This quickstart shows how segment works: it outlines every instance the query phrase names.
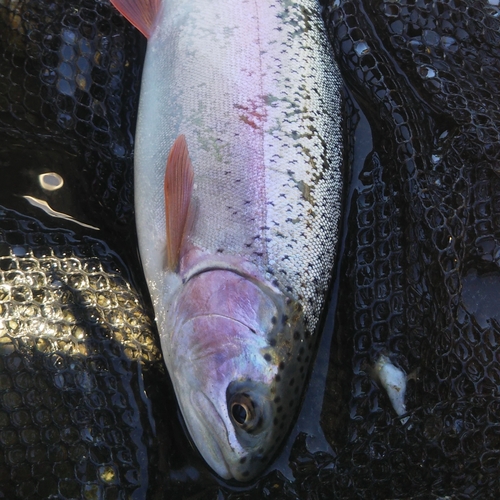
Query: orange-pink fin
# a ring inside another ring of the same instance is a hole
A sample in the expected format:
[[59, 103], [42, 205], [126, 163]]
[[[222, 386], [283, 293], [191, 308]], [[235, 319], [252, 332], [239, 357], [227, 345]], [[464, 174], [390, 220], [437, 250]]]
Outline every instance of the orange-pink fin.
[[139, 29], [148, 39], [151, 35], [155, 24], [155, 20], [159, 13], [162, 4], [162, 0], [111, 0], [111, 2], [120, 13], [134, 26]]
[[167, 246], [166, 251], [167, 268], [175, 272], [178, 267], [183, 245], [193, 222], [192, 196], [194, 173], [187, 146], [185, 135], [179, 135], [170, 150], [166, 166], [164, 184], [166, 219]]

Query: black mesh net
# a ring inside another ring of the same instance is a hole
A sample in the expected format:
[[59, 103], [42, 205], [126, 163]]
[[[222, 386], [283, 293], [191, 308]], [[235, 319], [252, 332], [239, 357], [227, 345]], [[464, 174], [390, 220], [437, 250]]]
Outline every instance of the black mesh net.
[[[497, 99], [500, 82], [500, 21], [498, 8], [485, 2], [440, 1], [366, 2], [335, 2], [327, 11], [328, 29], [347, 84], [354, 93], [372, 127], [374, 147], [361, 172], [350, 215], [349, 248], [345, 256], [345, 293], [340, 309], [340, 347], [351, 361], [340, 370], [348, 375], [341, 385], [349, 384], [347, 430], [343, 443], [332, 433], [329, 438], [339, 443], [333, 489], [341, 496], [389, 498], [455, 495], [460, 498], [494, 497], [500, 492], [498, 423], [499, 397], [499, 316], [494, 304], [500, 284], [498, 253], [499, 220], [497, 216], [500, 108]], [[385, 394], [373, 379], [371, 368], [382, 353], [410, 375], [406, 418], [397, 418]], [[333, 363], [331, 377], [337, 379]]]
[[[105, 1], [0, 0], [0, 204], [0, 254], [0, 499], [75, 498], [308, 499], [355, 498], [496, 498], [500, 493], [500, 315], [496, 302], [500, 289], [500, 139], [500, 10], [486, 1], [323, 1], [331, 41], [347, 86], [347, 155], [353, 176], [348, 192], [339, 299], [329, 360], [320, 352], [301, 417], [280, 457], [264, 476], [246, 487], [223, 484], [211, 475], [181, 431], [175, 401], [163, 368], [136, 251], [132, 199], [132, 150], [142, 61], [145, 40]], [[381, 355], [408, 374], [406, 414], [398, 416], [372, 372]], [[48, 194], [39, 187], [38, 174], [55, 171], [64, 178], [65, 188]], [[71, 215], [73, 221], [49, 217], [27, 201], [25, 196], [48, 202], [54, 211]], [[327, 321], [323, 338], [332, 336], [332, 321]]]
[[[104, 215], [124, 223], [132, 219], [132, 171], [129, 167], [133, 148], [132, 137], [134, 131], [143, 51], [145, 46], [140, 35], [130, 27], [108, 2], [84, 1], [78, 2], [64, 1], [0, 0], [0, 41], [2, 49], [0, 55], [0, 129], [3, 141], [11, 146], [19, 145], [18, 157], [10, 160], [16, 168], [31, 162], [37, 167], [40, 163], [67, 171], [67, 165], [78, 164], [81, 176], [80, 189], [86, 187], [87, 197], [78, 192], [79, 209], [101, 221]], [[29, 144], [31, 156], [24, 150], [25, 144]], [[37, 158], [36, 151], [43, 152]], [[46, 158], [50, 150], [52, 157]]]
[[151, 321], [118, 256], [101, 241], [88, 237], [81, 238], [69, 230], [48, 228], [34, 219], [0, 206], [0, 492], [5, 499], [84, 498], [144, 498], [149, 485], [140, 479], [148, 476], [149, 461], [142, 458], [150, 453], [149, 446], [154, 436], [150, 397], [144, 394], [145, 372], [160, 361], [160, 353], [155, 342]]

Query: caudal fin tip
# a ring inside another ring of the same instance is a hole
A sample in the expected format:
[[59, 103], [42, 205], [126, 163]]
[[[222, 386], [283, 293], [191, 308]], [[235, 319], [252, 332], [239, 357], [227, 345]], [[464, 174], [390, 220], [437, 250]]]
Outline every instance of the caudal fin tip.
[[148, 38], [150, 37], [154, 28], [161, 6], [161, 0], [111, 0], [112, 5], [135, 27]]

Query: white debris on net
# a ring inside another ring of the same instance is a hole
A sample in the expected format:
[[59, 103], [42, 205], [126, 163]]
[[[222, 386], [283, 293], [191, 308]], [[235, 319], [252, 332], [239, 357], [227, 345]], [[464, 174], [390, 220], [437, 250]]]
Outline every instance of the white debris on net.
[[[399, 417], [407, 412], [405, 402], [407, 377], [405, 372], [393, 364], [388, 357], [382, 354], [373, 367], [373, 376], [383, 387], [386, 391], [393, 407]], [[408, 417], [400, 420], [404, 424], [408, 419]]]

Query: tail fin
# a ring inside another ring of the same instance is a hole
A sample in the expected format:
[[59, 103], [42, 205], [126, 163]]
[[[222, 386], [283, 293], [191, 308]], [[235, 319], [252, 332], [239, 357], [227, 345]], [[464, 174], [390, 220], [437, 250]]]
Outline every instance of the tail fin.
[[150, 37], [160, 10], [162, 4], [162, 0], [111, 0], [111, 2], [120, 13], [134, 26], [138, 29], [148, 38]]

